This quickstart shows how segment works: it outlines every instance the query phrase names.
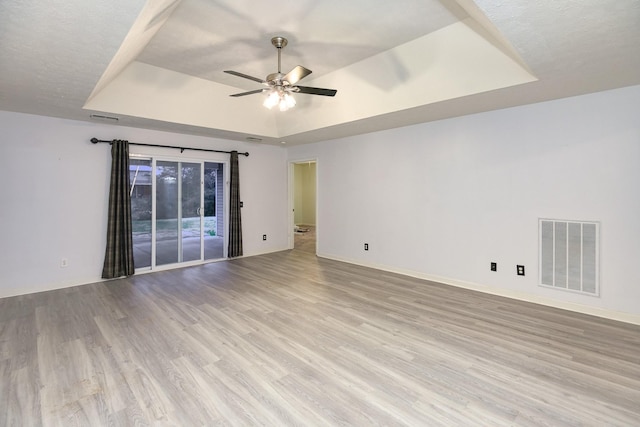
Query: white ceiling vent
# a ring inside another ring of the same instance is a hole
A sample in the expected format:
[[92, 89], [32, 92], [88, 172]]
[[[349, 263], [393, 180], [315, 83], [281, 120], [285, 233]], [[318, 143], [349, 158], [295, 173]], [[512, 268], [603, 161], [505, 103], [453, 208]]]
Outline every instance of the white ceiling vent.
[[112, 122], [116, 122], [120, 119], [118, 117], [108, 116], [97, 114], [91, 114], [90, 117], [93, 120], [110, 121]]
[[539, 219], [539, 244], [540, 256], [539, 277], [541, 285], [597, 296], [599, 295], [599, 223], [593, 222]]

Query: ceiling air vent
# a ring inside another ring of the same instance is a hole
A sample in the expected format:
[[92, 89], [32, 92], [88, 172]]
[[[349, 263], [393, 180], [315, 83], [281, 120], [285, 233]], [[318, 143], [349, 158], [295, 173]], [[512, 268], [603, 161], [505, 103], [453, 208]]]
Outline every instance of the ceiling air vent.
[[262, 140], [261, 138], [253, 137], [247, 137], [246, 140], [250, 142], [261, 142]]
[[96, 114], [91, 114], [90, 117], [91, 119], [96, 120], [102, 121], [117, 122], [119, 119], [116, 117], [102, 115]]

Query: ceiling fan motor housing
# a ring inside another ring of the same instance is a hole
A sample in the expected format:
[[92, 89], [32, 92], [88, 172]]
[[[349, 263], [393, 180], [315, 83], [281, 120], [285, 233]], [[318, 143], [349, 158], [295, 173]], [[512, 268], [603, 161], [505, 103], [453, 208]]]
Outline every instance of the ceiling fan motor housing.
[[277, 73], [273, 73], [268, 75], [266, 79], [267, 82], [273, 82], [277, 85], [279, 84], [281, 85], [289, 82], [283, 81], [282, 80], [285, 75], [279, 72]]

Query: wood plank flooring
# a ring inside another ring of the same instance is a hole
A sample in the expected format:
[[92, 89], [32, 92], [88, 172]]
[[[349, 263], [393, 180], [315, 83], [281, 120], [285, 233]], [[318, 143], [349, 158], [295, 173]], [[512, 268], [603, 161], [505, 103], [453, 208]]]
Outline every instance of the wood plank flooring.
[[132, 278], [0, 300], [0, 426], [127, 426], [132, 425], [347, 426], [640, 426], [640, 327], [492, 296], [315, 257], [309, 253], [295, 250], [138, 276]]
[[294, 247], [296, 251], [302, 251], [311, 253], [316, 255], [316, 226], [311, 226], [303, 225], [302, 227], [308, 231], [302, 232], [294, 232]]

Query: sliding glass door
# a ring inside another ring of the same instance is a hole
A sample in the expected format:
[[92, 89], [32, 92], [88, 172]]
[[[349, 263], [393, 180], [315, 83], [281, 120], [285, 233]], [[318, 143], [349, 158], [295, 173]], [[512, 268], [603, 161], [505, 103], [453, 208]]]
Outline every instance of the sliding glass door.
[[181, 217], [179, 234], [181, 237], [179, 253], [183, 256], [179, 261], [193, 261], [202, 259], [203, 235], [203, 184], [202, 179], [203, 163], [181, 163], [181, 175], [180, 195]]
[[225, 232], [225, 194], [224, 163], [205, 162], [204, 168], [204, 260], [218, 259], [226, 257]]
[[155, 223], [155, 265], [162, 265], [171, 264], [179, 262], [178, 249], [179, 235], [178, 186], [178, 162], [157, 161], [155, 171], [155, 194], [156, 198]]
[[155, 228], [156, 232], [155, 257], [155, 265], [158, 266], [202, 259], [202, 248], [203, 224], [201, 215], [203, 200], [203, 184], [201, 179], [203, 163], [192, 163], [157, 160], [155, 169], [156, 185], [156, 213]]
[[134, 259], [136, 268], [154, 268], [169, 265], [225, 258], [224, 231], [224, 182], [223, 177], [224, 167], [223, 163], [199, 162], [188, 162], [169, 160], [132, 158], [130, 162], [131, 183], [132, 215], [134, 235]]
[[152, 171], [153, 171], [151, 159], [130, 158], [130, 182], [131, 188], [130, 192], [132, 212], [132, 221], [134, 256], [134, 264], [136, 269], [143, 268], [149, 268], [152, 264], [152, 227], [153, 179]]

